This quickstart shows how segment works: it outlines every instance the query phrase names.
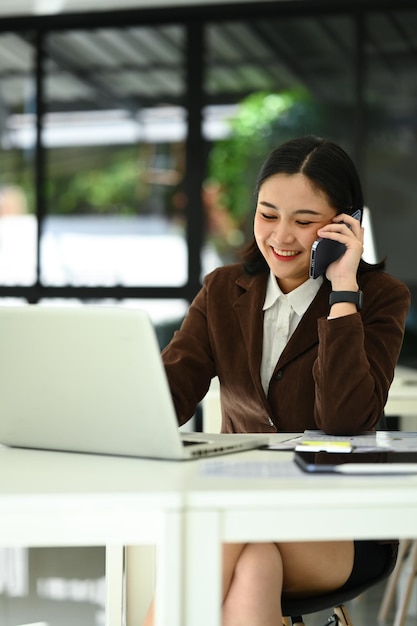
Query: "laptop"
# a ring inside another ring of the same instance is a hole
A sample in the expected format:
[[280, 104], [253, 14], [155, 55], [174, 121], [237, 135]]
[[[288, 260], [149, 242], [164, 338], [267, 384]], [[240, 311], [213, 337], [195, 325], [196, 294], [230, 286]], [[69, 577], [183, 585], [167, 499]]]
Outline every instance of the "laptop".
[[268, 435], [180, 433], [155, 331], [147, 314], [141, 310], [102, 306], [54, 306], [28, 305], [0, 307], [0, 443], [9, 446], [40, 449], [176, 460], [195, 459], [256, 448], [267, 443]]

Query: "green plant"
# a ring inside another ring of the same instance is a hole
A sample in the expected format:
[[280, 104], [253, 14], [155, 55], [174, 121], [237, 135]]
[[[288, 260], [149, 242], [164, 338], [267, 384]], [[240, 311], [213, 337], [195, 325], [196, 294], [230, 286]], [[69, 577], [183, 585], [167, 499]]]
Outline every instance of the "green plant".
[[305, 128], [314, 126], [315, 110], [310, 96], [305, 91], [287, 91], [280, 93], [269, 93], [261, 92], [250, 95], [240, 103], [236, 114], [230, 121], [230, 133], [229, 137], [214, 144], [209, 157], [208, 175], [221, 187], [220, 198], [223, 205], [238, 223], [242, 222], [253, 206], [253, 190], [257, 172], [263, 161], [271, 150], [284, 140], [306, 132]]

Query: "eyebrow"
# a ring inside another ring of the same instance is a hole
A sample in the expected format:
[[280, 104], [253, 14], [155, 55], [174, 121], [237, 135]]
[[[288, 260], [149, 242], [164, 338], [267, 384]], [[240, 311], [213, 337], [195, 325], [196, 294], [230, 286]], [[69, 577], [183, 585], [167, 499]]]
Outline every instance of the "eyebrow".
[[[322, 216], [322, 213], [315, 211], [311, 209], [298, 209], [291, 214], [295, 215], [299, 215], [301, 214], [305, 215], [305, 214], [317, 216]], [[274, 205], [266, 201], [260, 201], [259, 204], [268, 208], [275, 210], [280, 210]]]

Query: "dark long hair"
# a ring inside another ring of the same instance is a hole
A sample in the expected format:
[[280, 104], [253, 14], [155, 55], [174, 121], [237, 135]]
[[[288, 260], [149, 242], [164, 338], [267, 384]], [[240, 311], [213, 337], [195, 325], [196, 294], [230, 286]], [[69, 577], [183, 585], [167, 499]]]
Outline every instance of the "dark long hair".
[[[352, 213], [359, 209], [363, 212], [364, 204], [362, 187], [357, 170], [350, 156], [338, 145], [326, 139], [314, 136], [305, 136], [285, 142], [271, 153], [261, 168], [256, 181], [255, 196], [257, 202], [260, 188], [265, 181], [272, 176], [282, 173], [289, 175], [301, 173], [308, 178], [314, 188], [324, 194], [331, 206], [336, 210], [337, 214], [344, 213]], [[250, 274], [257, 274], [268, 270], [268, 266], [254, 239], [242, 252], [241, 257], [246, 272]], [[383, 269], [385, 261], [373, 266], [361, 260], [359, 270], [364, 271], [371, 269]]]

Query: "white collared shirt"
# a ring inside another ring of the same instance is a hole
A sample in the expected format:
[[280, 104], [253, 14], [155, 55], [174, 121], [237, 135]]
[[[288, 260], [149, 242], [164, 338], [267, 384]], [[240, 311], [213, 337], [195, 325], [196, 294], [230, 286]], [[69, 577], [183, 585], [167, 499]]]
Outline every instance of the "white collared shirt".
[[263, 308], [264, 312], [263, 347], [261, 369], [261, 378], [263, 387], [267, 395], [270, 380], [277, 362], [289, 339], [293, 333], [302, 317], [316, 295], [323, 281], [322, 277], [315, 279], [310, 278], [297, 288], [287, 294], [282, 293], [274, 274], [270, 271]]

